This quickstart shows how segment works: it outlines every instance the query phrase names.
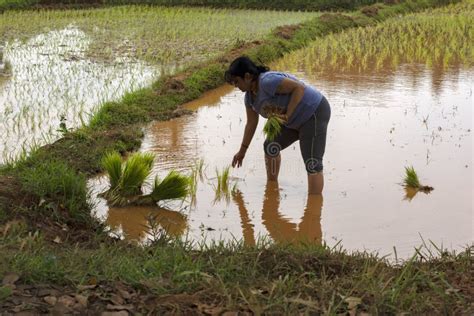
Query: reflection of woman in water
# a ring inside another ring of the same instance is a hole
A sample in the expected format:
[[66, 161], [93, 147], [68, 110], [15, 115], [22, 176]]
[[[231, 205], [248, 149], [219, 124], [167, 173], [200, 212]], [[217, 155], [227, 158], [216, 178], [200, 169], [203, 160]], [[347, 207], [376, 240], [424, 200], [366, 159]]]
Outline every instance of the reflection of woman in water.
[[257, 127], [259, 114], [267, 118], [266, 108], [271, 107], [279, 109], [281, 113], [280, 117], [285, 121], [280, 134], [271, 142], [267, 139], [264, 143], [265, 160], [268, 180], [277, 181], [281, 160], [280, 151], [299, 139], [301, 152], [308, 175], [308, 194], [321, 194], [324, 186], [323, 169], [323, 158], [326, 142], [326, 133], [331, 111], [329, 103], [323, 95], [313, 87], [307, 85], [290, 74], [271, 71], [266, 67], [258, 66], [247, 57], [239, 57], [232, 62], [225, 74], [226, 81], [237, 87], [246, 94], [244, 98], [246, 108], [247, 120], [242, 143], [240, 149], [233, 157], [232, 166], [240, 167]]
[[[294, 243], [299, 242], [306, 243], [321, 244], [322, 240], [321, 219], [322, 204], [323, 200], [322, 195], [308, 195], [306, 206], [301, 222], [298, 225], [290, 222], [279, 213], [280, 197], [278, 183], [270, 180], [267, 184], [265, 192], [262, 213], [262, 222], [275, 242]], [[253, 226], [250, 221], [243, 197], [241, 191], [233, 192], [233, 198], [237, 205], [240, 213], [244, 240], [246, 244], [251, 246], [255, 245], [255, 237]]]

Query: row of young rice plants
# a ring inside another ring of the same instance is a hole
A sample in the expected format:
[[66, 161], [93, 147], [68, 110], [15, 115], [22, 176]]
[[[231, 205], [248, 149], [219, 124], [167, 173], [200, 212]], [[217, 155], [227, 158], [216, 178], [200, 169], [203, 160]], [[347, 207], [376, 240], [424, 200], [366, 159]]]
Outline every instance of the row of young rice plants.
[[179, 7], [175, 8], [140, 6], [122, 6], [98, 9], [6, 12], [0, 17], [0, 35], [2, 40], [23, 39], [48, 30], [62, 28], [73, 24], [93, 38], [88, 52], [90, 56], [109, 59], [118, 56], [128, 56], [160, 64], [181, 64], [186, 61], [191, 62], [201, 61], [219, 55], [224, 50], [237, 43], [260, 39], [272, 29], [280, 25], [296, 24], [320, 14], [315, 12], [298, 12], [263, 10], [241, 10]]
[[291, 53], [277, 63], [276, 68], [302, 68], [311, 73], [315, 73], [323, 71], [349, 71], [364, 72], [368, 70], [377, 70], [390, 68], [394, 69], [401, 63], [420, 63], [429, 66], [435, 65], [445, 67], [454, 64], [460, 64], [471, 68], [474, 64], [474, 46], [470, 43], [470, 39], [474, 38], [474, 2], [466, 0], [459, 3], [440, 8], [428, 10], [422, 13], [392, 18], [383, 23], [372, 27], [352, 29], [342, 33], [329, 35], [314, 42], [305, 49]]

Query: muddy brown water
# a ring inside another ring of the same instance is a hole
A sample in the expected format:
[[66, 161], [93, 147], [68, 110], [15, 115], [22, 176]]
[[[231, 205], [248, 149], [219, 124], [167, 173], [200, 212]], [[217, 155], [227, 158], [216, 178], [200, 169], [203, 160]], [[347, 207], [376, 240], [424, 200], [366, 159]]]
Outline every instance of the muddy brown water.
[[[241, 142], [245, 121], [243, 93], [229, 86], [223, 86], [186, 105], [195, 114], [164, 122], [155, 122], [146, 127], [142, 151], [156, 153], [154, 172], [161, 177], [173, 169], [189, 174], [194, 161], [202, 158], [205, 162], [203, 177], [199, 181], [194, 205], [188, 200], [163, 203], [158, 209], [137, 208], [109, 209], [103, 200], [94, 197], [96, 214], [121, 236], [143, 242], [151, 237], [146, 218], [151, 214], [162, 214], [155, 221], [171, 234], [199, 243], [241, 240], [250, 245], [266, 238], [279, 242], [302, 242], [339, 244], [349, 251], [366, 250], [391, 257], [407, 258], [414, 253], [414, 248], [427, 243], [458, 251], [473, 241], [472, 88], [473, 70], [456, 67], [448, 69], [429, 69], [422, 65], [404, 65], [391, 72], [360, 74], [353, 73], [308, 75], [301, 71], [296, 74], [317, 87], [326, 95], [332, 106], [324, 165], [326, 182], [323, 196], [308, 197], [305, 171], [297, 142], [283, 151], [279, 183], [267, 183], [263, 159], [263, 118], [240, 169], [231, 169], [232, 183], [237, 183], [237, 190], [227, 198], [216, 201], [214, 187], [217, 182], [215, 170], [229, 165]], [[433, 186], [435, 190], [428, 194], [406, 191], [401, 184], [405, 166], [414, 166], [422, 184]], [[107, 178], [99, 177], [90, 181], [94, 196], [107, 188]]]

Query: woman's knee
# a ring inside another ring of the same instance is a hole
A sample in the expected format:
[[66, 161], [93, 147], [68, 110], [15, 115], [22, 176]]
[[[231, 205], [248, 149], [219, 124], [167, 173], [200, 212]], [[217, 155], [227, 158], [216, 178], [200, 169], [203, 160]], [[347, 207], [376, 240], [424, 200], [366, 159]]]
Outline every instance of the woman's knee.
[[268, 140], [266, 140], [263, 145], [264, 149], [265, 155], [272, 157], [277, 157], [280, 153], [282, 149], [282, 147], [279, 143], [274, 141], [272, 142], [271, 142]]
[[323, 170], [323, 162], [322, 158], [318, 158], [310, 157], [305, 160], [305, 168], [308, 174], [312, 174], [321, 173]]

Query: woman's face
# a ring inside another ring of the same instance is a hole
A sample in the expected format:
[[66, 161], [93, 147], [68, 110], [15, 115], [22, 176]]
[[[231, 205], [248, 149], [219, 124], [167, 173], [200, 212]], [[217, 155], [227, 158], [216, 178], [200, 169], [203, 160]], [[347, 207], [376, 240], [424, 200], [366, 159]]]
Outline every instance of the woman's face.
[[243, 92], [251, 91], [252, 77], [249, 73], [246, 73], [244, 77], [244, 78], [237, 76], [233, 77], [231, 83], [233, 85], [238, 88]]

